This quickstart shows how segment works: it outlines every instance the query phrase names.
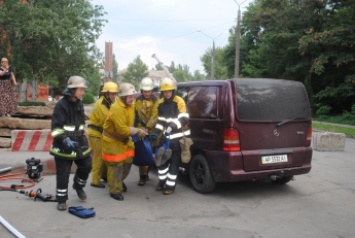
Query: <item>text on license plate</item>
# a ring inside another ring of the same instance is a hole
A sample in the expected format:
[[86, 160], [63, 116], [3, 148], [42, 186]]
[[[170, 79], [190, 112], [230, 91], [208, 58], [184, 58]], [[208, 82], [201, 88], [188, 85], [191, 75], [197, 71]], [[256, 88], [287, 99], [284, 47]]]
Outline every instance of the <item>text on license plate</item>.
[[288, 162], [287, 154], [282, 154], [284, 155], [275, 155], [265, 156], [261, 156], [262, 165], [263, 164], [268, 164], [277, 163]]

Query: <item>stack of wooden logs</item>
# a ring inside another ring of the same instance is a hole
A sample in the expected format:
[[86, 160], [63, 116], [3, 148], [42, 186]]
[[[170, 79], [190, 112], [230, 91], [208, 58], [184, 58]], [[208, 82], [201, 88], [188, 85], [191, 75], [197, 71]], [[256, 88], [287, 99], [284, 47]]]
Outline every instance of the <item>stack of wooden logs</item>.
[[18, 106], [18, 111], [10, 117], [0, 117], [0, 148], [7, 148], [11, 147], [11, 130], [36, 130], [51, 129], [51, 119], [53, 112], [54, 107], [56, 102], [46, 102], [46, 106]]

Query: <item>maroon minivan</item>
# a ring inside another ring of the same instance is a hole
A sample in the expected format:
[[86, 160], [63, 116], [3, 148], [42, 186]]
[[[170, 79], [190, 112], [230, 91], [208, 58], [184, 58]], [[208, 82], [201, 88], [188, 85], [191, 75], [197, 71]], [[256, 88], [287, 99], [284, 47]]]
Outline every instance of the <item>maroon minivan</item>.
[[251, 78], [241, 79], [193, 81], [178, 83], [177, 94], [185, 100], [190, 117], [191, 137], [194, 143], [191, 149], [192, 157], [190, 163], [182, 165], [182, 169], [188, 173], [193, 189], [201, 193], [208, 193], [214, 190], [217, 182], [227, 182], [253, 180], [270, 180], [279, 184], [284, 184], [292, 180], [294, 175], [305, 174], [311, 170], [312, 149], [311, 144], [311, 109], [307, 93], [303, 84], [295, 81], [277, 79]]

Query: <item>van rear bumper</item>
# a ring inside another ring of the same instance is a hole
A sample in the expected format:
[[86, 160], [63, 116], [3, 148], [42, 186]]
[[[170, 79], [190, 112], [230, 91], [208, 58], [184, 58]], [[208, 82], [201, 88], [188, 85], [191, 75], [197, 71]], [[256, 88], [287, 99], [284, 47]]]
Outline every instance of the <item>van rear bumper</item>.
[[241, 152], [227, 152], [205, 151], [207, 156], [208, 163], [210, 164], [211, 171], [214, 177], [216, 182], [232, 182], [241, 181], [262, 180], [269, 179], [272, 175], [281, 176], [291, 176], [296, 175], [305, 174], [309, 173], [312, 167], [310, 161], [297, 167], [289, 167], [273, 169], [262, 170], [252, 171], [244, 171], [243, 166], [243, 158]]

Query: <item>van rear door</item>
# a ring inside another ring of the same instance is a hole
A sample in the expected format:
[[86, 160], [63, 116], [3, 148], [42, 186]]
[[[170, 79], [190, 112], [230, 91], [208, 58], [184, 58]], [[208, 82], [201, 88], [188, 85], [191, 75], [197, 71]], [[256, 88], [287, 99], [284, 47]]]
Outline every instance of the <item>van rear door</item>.
[[236, 126], [239, 132], [241, 151], [243, 155], [243, 163], [245, 171], [254, 171], [283, 168], [298, 167], [310, 162], [312, 154], [310, 146], [311, 120], [311, 111], [306, 91], [302, 83], [294, 81], [270, 79], [235, 79], [237, 97], [235, 101], [236, 115]]

